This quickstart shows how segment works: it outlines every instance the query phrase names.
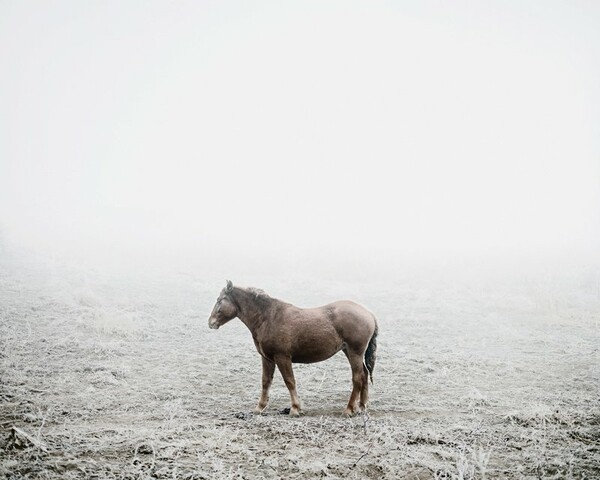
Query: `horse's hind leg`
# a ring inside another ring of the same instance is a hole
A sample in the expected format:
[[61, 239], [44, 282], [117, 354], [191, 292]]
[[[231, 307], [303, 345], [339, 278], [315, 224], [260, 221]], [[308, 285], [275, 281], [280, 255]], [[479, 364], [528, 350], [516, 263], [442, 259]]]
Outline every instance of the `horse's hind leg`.
[[367, 409], [368, 404], [369, 390], [368, 375], [368, 371], [367, 367], [363, 364], [363, 369], [362, 388], [360, 394], [360, 407], [363, 411]]
[[262, 413], [266, 407], [268, 403], [269, 399], [269, 390], [272, 383], [275, 367], [275, 363], [262, 357], [262, 389], [260, 398], [256, 408], [255, 409], [255, 413]]
[[289, 414], [293, 416], [298, 416], [301, 411], [301, 404], [296, 389], [295, 377], [294, 376], [291, 359], [283, 357], [278, 357], [275, 361], [280, 372], [289, 391], [291, 399], [291, 408]]
[[345, 415], [352, 416], [358, 412], [357, 404], [360, 396], [360, 409], [365, 409], [368, 392], [365, 388], [368, 389], [367, 382], [366, 370], [363, 361], [363, 355], [351, 352], [345, 349], [343, 350], [349, 361], [352, 371], [352, 379], [353, 387], [348, 404], [344, 412]]

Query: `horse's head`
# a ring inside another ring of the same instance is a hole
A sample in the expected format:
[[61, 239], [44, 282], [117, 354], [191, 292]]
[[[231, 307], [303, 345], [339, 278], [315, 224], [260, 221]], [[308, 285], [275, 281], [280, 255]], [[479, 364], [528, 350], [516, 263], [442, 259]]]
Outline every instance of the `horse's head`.
[[208, 321], [208, 324], [211, 329], [217, 329], [221, 326], [237, 316], [238, 313], [236, 305], [231, 297], [233, 290], [233, 285], [231, 281], [227, 281], [227, 285], [221, 292], [212, 311]]

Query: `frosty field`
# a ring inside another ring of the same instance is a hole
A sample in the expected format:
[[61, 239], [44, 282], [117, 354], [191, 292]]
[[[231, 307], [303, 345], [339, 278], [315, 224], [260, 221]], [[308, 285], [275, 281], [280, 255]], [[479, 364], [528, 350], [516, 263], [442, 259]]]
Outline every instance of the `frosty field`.
[[490, 279], [482, 275], [401, 275], [389, 280], [349, 280], [331, 275], [275, 281], [266, 277], [244, 285], [263, 288], [272, 296], [307, 308], [343, 298], [355, 300], [374, 312], [381, 325], [369, 414], [346, 419], [341, 415], [351, 389], [350, 369], [342, 353], [321, 364], [294, 366], [305, 415], [294, 419], [279, 412], [289, 405], [289, 395], [277, 371], [266, 415], [251, 415], [260, 391], [261, 362], [246, 327], [236, 319], [216, 332], [207, 328], [207, 317], [226, 279], [191, 270], [161, 274], [154, 272], [123, 274], [81, 267], [51, 266], [4, 259], [0, 269], [0, 478], [17, 478], [337, 478], [476, 479], [505, 478], [600, 478], [600, 294], [597, 271], [555, 272]]

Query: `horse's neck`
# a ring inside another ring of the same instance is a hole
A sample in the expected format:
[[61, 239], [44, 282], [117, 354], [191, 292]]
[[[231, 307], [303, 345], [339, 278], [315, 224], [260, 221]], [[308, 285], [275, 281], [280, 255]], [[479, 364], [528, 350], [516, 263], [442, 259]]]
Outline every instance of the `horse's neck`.
[[235, 288], [235, 299], [238, 305], [238, 318], [248, 327], [251, 332], [254, 332], [263, 322], [263, 313], [256, 300], [253, 292], [249, 292], [239, 288]]

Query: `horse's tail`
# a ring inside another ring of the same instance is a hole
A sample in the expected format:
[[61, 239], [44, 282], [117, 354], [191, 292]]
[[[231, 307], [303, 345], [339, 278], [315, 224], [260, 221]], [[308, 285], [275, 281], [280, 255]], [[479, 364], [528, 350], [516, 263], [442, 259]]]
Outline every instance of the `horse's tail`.
[[373, 384], [373, 371], [375, 366], [377, 345], [378, 326], [376, 322], [374, 332], [370, 340], [365, 353], [365, 364], [370, 376], [371, 382]]

